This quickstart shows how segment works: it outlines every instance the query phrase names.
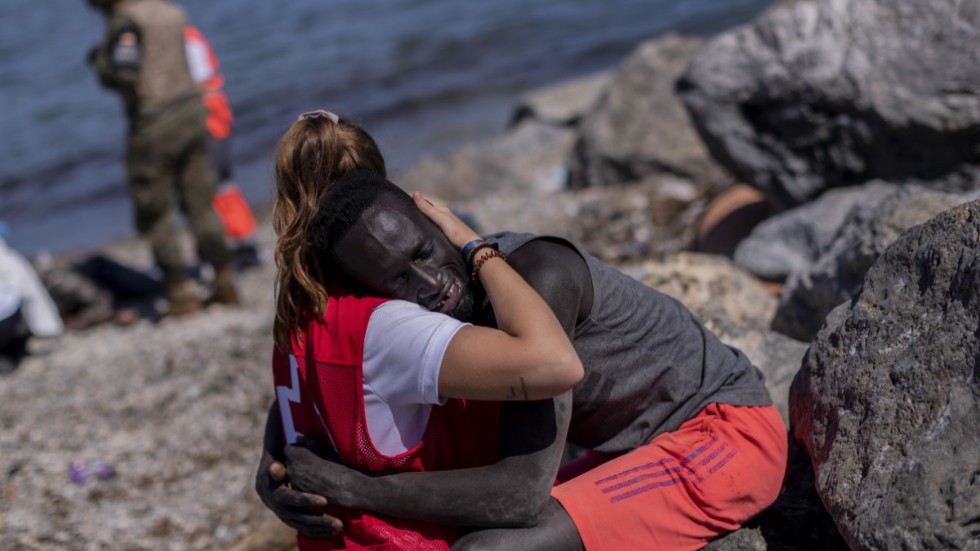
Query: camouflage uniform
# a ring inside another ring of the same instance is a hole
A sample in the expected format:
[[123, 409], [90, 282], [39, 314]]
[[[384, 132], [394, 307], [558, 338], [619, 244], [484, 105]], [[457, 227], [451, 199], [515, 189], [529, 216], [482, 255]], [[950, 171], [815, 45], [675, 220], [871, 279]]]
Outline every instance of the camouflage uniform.
[[211, 204], [217, 179], [209, 155], [204, 109], [198, 88], [191, 78], [186, 59], [183, 34], [188, 19], [182, 9], [169, 0], [124, 0], [109, 8], [109, 23], [105, 41], [91, 52], [90, 60], [102, 84], [117, 91], [122, 98], [130, 122], [126, 163], [138, 232], [150, 241], [156, 263], [164, 275], [171, 301], [185, 303], [182, 308], [195, 309], [185, 274], [186, 269], [176, 227], [174, 203], [176, 197], [196, 242], [199, 259], [213, 265], [218, 275], [215, 295], [216, 301], [237, 303], [229, 252], [224, 241], [222, 225]]

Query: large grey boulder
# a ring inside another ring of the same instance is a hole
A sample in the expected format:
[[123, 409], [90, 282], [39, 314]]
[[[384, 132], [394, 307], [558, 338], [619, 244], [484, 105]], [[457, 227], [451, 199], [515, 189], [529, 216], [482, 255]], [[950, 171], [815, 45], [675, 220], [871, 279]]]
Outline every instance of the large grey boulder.
[[869, 188], [870, 193], [862, 196], [867, 200], [853, 205], [838, 228], [831, 242], [812, 265], [791, 275], [781, 294], [780, 303], [772, 322], [773, 329], [795, 339], [808, 342], [812, 339], [823, 324], [825, 317], [839, 304], [849, 300], [859, 292], [866, 273], [878, 256], [908, 228], [923, 223], [941, 212], [978, 197], [978, 193], [949, 193], [913, 186], [893, 188], [890, 194], [883, 196], [877, 194], [878, 187]]
[[857, 205], [875, 205], [896, 191], [892, 184], [874, 182], [864, 185], [830, 190], [811, 202], [776, 214], [757, 225], [748, 236], [736, 246], [733, 257], [735, 264], [766, 281], [785, 281], [794, 274], [807, 270], [827, 251], [851, 210]]
[[523, 96], [514, 112], [511, 125], [530, 119], [556, 126], [575, 126], [589, 113], [593, 110], [607, 88], [611, 79], [611, 71], [602, 71], [597, 73], [529, 92]]
[[803, 0], [777, 6], [748, 26], [719, 35], [700, 51], [679, 83], [679, 93], [713, 156], [737, 177], [767, 193], [776, 208], [787, 208], [805, 202], [830, 187], [858, 185], [877, 178], [898, 182], [908, 178], [932, 179], [978, 159], [980, 152], [980, 47], [980, 9], [975, 0]]
[[815, 339], [790, 390], [790, 412], [794, 436], [808, 452], [815, 472], [817, 491], [851, 549], [980, 549], [980, 332], [980, 200], [945, 211], [928, 222], [908, 230], [877, 259], [864, 280], [863, 289], [854, 301], [835, 308]]
[[641, 180], [652, 174], [672, 174], [684, 177], [704, 186], [717, 186], [729, 182], [724, 171], [712, 160], [693, 127], [687, 113], [675, 93], [675, 83], [701, 45], [701, 39], [674, 34], [670, 34], [644, 42], [635, 49], [613, 75], [594, 111], [585, 117], [580, 124], [580, 135], [572, 161], [569, 184], [573, 188], [609, 186]]

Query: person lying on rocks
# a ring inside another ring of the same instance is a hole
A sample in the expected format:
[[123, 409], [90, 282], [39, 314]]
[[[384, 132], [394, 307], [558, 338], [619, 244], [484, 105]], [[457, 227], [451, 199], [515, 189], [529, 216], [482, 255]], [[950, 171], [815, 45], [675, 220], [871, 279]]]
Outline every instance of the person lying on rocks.
[[[455, 542], [454, 549], [694, 549], [739, 526], [776, 500], [786, 466], [787, 434], [765, 388], [762, 375], [740, 351], [725, 346], [678, 302], [603, 264], [576, 245], [555, 237], [502, 233], [486, 237], [551, 308], [568, 334], [585, 368], [585, 378], [570, 392], [550, 400], [532, 400], [519, 389], [500, 407], [499, 460], [484, 466], [450, 470], [371, 475], [322, 458], [306, 446], [285, 446], [277, 408], [271, 410], [255, 488], [262, 499], [284, 522], [308, 535], [328, 537], [343, 529], [339, 517], [343, 508], [473, 530]], [[444, 297], [447, 281], [464, 287], [474, 296], [475, 311], [466, 319], [475, 325], [495, 326], [498, 315], [478, 284], [466, 282], [464, 255], [431, 255], [452, 245], [451, 240], [407, 205], [397, 204], [365, 209], [356, 224], [377, 229], [375, 251], [338, 257], [343, 269], [374, 294], [427, 306], [432, 295]], [[553, 487], [566, 439], [590, 452], [562, 468]], [[400, 267], [398, 285], [392, 286], [389, 272]], [[274, 457], [284, 458], [287, 468]]]

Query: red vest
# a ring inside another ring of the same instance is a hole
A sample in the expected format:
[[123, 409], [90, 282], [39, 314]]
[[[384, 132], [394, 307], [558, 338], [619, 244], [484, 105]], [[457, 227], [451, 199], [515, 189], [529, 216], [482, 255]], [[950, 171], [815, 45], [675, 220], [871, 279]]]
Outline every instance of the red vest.
[[[274, 382], [287, 441], [299, 434], [320, 438], [330, 443], [344, 464], [365, 472], [380, 473], [453, 469], [485, 465], [497, 459], [497, 431], [499, 419], [499, 403], [450, 400], [443, 406], [433, 406], [421, 443], [398, 456], [388, 457], [375, 449], [367, 431], [363, 389], [363, 353], [364, 339], [371, 311], [386, 300], [348, 296], [329, 297], [325, 316], [309, 324], [300, 344], [294, 338], [291, 357], [275, 349], [273, 360]], [[447, 550], [457, 535], [454, 528], [343, 509], [332, 510], [328, 505], [327, 512], [342, 519], [345, 525], [343, 537], [336, 540], [308, 539], [298, 535], [299, 551], [330, 549], [422, 550]]]

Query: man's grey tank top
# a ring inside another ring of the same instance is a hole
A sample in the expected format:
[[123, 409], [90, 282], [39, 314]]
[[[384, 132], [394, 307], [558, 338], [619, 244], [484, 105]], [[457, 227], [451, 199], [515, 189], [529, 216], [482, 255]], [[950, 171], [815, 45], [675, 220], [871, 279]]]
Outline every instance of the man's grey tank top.
[[741, 351], [724, 344], [678, 301], [606, 265], [577, 246], [559, 238], [505, 232], [487, 236], [488, 240], [497, 244], [502, 252], [509, 254], [533, 239], [547, 239], [571, 246], [585, 259], [591, 274], [594, 294], [591, 314], [574, 329], [573, 343], [585, 368], [585, 377], [573, 391], [574, 408], [568, 440], [585, 448], [608, 453], [629, 451], [648, 442], [656, 435], [674, 430], [711, 402], [745, 406], [765, 406], [773, 403], [764, 384], [764, 376]]

